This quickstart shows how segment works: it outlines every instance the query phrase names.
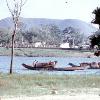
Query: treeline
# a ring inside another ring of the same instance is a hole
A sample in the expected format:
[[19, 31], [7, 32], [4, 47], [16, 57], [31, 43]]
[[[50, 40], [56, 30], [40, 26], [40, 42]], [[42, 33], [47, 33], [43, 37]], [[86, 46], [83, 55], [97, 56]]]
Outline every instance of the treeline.
[[[67, 27], [63, 30], [61, 30], [58, 26], [49, 24], [50, 25], [42, 25], [39, 27], [33, 27], [29, 29], [26, 28], [28, 27], [22, 27], [22, 26], [18, 28], [18, 29], [15, 40], [15, 46], [21, 46], [32, 45], [37, 42], [45, 42], [45, 45], [49, 46], [52, 45], [58, 46], [62, 43], [67, 42], [71, 45], [78, 45], [84, 42], [85, 40], [86, 42], [86, 38], [83, 33], [79, 32], [81, 31], [72, 27]], [[0, 28], [0, 46], [12, 46], [10, 45], [11, 43], [11, 38], [12, 32], [12, 28]]]

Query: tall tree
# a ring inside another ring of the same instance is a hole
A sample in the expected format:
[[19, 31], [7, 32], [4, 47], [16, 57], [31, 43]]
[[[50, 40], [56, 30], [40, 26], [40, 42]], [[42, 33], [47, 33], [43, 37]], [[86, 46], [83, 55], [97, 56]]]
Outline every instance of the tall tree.
[[99, 48], [100, 49], [100, 8], [98, 7], [91, 13], [95, 14], [95, 19], [92, 20], [92, 23], [97, 24], [99, 25], [99, 30], [95, 32], [96, 33], [90, 36], [91, 48], [95, 48], [94, 47], [96, 44]]
[[11, 14], [13, 22], [13, 28], [12, 37], [12, 41], [11, 45], [12, 43], [11, 55], [11, 59], [10, 70], [10, 74], [12, 74], [13, 61], [14, 53], [14, 45], [15, 37], [18, 26], [19, 19], [21, 14], [22, 8], [26, 2], [28, 0], [6, 0], [6, 3], [9, 10]]
[[83, 35], [80, 33], [79, 29], [78, 29], [71, 27], [66, 27], [63, 31], [63, 41], [68, 42], [69, 42], [73, 47], [79, 43], [81, 43], [83, 39], [82, 38]]
[[99, 50], [100, 48], [100, 30], [99, 30], [94, 33], [96, 34], [91, 35], [89, 38], [91, 43], [90, 47], [93, 48], [95, 48], [93, 47], [97, 45]]
[[92, 23], [97, 24], [99, 25], [99, 29], [100, 29], [100, 8], [98, 7], [91, 13], [95, 14], [95, 17], [92, 21]]

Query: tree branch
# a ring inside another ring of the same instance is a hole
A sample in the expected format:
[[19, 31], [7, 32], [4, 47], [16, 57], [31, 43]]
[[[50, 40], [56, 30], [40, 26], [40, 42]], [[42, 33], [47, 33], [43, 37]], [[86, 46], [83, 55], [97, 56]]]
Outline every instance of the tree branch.
[[8, 9], [10, 12], [13, 17], [14, 15], [10, 8], [7, 0], [6, 1], [6, 2]]

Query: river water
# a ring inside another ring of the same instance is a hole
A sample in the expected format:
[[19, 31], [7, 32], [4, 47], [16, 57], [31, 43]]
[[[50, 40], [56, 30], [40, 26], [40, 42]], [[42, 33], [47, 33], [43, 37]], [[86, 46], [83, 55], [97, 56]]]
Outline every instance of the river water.
[[[100, 70], [98, 69], [90, 69], [86, 70], [88, 69], [81, 71], [83, 70], [77, 71], [60, 71], [62, 72], [56, 71], [35, 71], [26, 69], [21, 65], [22, 63], [29, 64], [31, 65], [34, 60], [36, 60], [40, 62], [44, 62], [53, 61], [57, 60], [58, 62], [56, 66], [54, 67], [68, 67], [66, 66], [70, 67], [71, 66], [67, 64], [72, 63], [78, 65], [83, 62], [91, 62], [95, 61], [96, 62], [100, 62], [100, 57], [89, 58], [77, 57], [63, 57], [65, 58], [61, 57], [14, 57], [14, 59], [13, 72], [23, 74], [34, 74], [41, 73], [56, 74], [95, 74], [100, 75]], [[10, 60], [11, 58], [8, 56], [0, 56], [0, 72], [7, 73], [9, 72]]]

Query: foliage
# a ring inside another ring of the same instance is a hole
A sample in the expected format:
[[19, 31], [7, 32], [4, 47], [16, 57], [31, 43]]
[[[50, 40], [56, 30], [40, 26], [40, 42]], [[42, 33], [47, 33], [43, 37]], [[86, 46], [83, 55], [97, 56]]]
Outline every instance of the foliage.
[[[21, 46], [22, 42], [24, 42], [28, 44], [34, 43], [37, 42], [46, 42], [47, 45], [55, 45], [59, 46], [59, 44], [61, 44], [63, 42], [68, 42], [72, 45], [73, 44], [73, 40], [74, 40], [74, 44], [77, 45], [83, 42], [84, 38], [85, 38], [84, 34], [81, 34], [79, 30], [72, 27], [67, 27], [63, 30], [60, 30], [58, 26], [56, 25], [51, 24], [43, 25], [39, 26], [41, 27], [33, 27], [35, 26], [31, 27], [33, 28], [27, 29], [25, 24], [21, 22], [19, 22], [19, 26], [17, 31], [15, 32], [17, 33], [16, 36], [15, 41], [18, 45], [20, 44]], [[10, 41], [11, 37], [11, 28], [7, 28], [9, 29], [0, 29], [0, 34], [3, 34], [1, 35], [2, 37], [0, 39], [0, 43], [5, 43], [6, 46], [6, 43], [11, 43], [7, 41]]]
[[94, 47], [96, 44], [99, 48], [100, 49], [100, 8], [98, 6], [93, 12], [94, 15], [95, 13], [95, 19], [91, 21], [93, 22], [91, 23], [98, 24], [99, 26], [99, 30], [95, 32], [95, 35], [94, 33], [91, 37], [90, 35], [91, 48], [95, 48]]
[[2, 44], [4, 46], [9, 43], [11, 38], [9, 33], [8, 29], [0, 28], [0, 44]]
[[95, 48], [94, 47], [96, 44], [99, 48], [100, 50], [100, 30], [96, 31], [98, 32], [94, 32], [96, 33], [90, 36], [91, 48]]
[[58, 44], [60, 42], [61, 38], [60, 33], [61, 35], [61, 31], [56, 25], [52, 25], [51, 24], [47, 25], [41, 26], [42, 35], [44, 35], [44, 36], [43, 40], [47, 42], [47, 44]]
[[[40, 42], [38, 41], [43, 42], [43, 41], [50, 45], [51, 44], [59, 44], [61, 39], [61, 35], [60, 37], [61, 33], [61, 30], [55, 25], [41, 25], [41, 27], [39, 28], [35, 27], [31, 28], [28, 30], [24, 31], [20, 30], [19, 33], [21, 33], [23, 38], [25, 39], [23, 40], [29, 43]], [[19, 38], [21, 38], [20, 36]], [[17, 34], [16, 35], [17, 37]]]
[[93, 22], [91, 23], [98, 24], [100, 25], [100, 8], [98, 7], [91, 13], [95, 14], [95, 19], [91, 21]]
[[67, 41], [68, 42], [72, 44], [70, 45], [79, 45], [77, 44], [84, 42], [82, 41], [84, 37], [83, 38], [83, 34], [81, 34], [79, 30], [72, 27], [66, 27], [63, 31], [63, 41]]

